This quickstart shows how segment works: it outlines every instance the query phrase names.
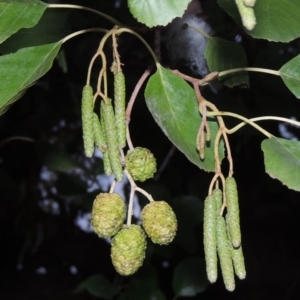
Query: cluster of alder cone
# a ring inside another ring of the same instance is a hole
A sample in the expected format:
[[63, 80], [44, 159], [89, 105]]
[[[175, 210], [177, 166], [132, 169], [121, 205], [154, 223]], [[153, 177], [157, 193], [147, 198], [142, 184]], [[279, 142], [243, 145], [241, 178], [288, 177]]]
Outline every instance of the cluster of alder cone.
[[167, 245], [172, 241], [176, 233], [177, 227], [177, 222], [176, 217], [171, 207], [164, 201], [152, 201], [144, 207], [141, 214], [142, 226], [133, 224], [128, 225], [124, 225], [126, 213], [125, 205], [123, 200], [118, 194], [112, 193], [101, 193], [95, 199], [92, 210], [92, 223], [95, 232], [99, 237], [112, 238], [111, 253], [112, 262], [116, 270], [122, 275], [130, 275], [136, 272], [142, 264], [145, 257], [146, 245], [146, 238], [145, 231], [152, 242], [162, 245]]
[[[113, 187], [109, 193], [100, 193], [94, 201], [92, 209], [92, 223], [95, 233], [102, 238], [111, 238], [111, 258], [116, 271], [123, 275], [130, 275], [136, 272], [143, 262], [146, 250], [146, 233], [153, 243], [167, 245], [174, 239], [177, 228], [177, 219], [171, 207], [164, 201], [153, 201], [152, 196], [148, 197], [150, 203], [143, 208], [141, 215], [142, 226], [131, 223], [131, 211], [129, 202], [127, 212], [125, 203], [121, 196], [113, 192]], [[152, 177], [156, 171], [156, 160], [152, 153], [146, 148], [138, 147], [129, 150], [124, 158], [122, 148], [126, 147], [125, 92], [125, 86], [123, 73], [119, 72], [114, 75], [115, 83], [115, 91], [114, 102], [108, 98], [101, 99], [100, 118], [94, 111], [94, 97], [92, 88], [89, 84], [83, 88], [82, 99], [82, 117], [84, 148], [86, 156], [92, 157], [95, 144], [103, 155], [104, 170], [107, 176], [113, 174], [118, 182], [122, 181], [124, 172], [133, 180], [144, 181]], [[124, 223], [127, 214], [127, 224]]]

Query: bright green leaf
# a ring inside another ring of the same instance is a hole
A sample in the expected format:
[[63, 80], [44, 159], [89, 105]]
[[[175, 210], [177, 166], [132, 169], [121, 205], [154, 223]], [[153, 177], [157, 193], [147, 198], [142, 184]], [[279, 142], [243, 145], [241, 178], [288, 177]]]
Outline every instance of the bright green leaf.
[[[247, 58], [243, 48], [239, 44], [221, 39], [222, 38], [211, 38], [208, 42], [205, 53], [205, 55], [210, 72], [216, 71], [220, 72], [221, 71], [233, 69], [238, 68], [247, 67]], [[230, 87], [241, 84], [249, 84], [248, 74], [244, 72], [238, 72], [222, 77], [221, 79], [224, 84]]]
[[101, 274], [97, 274], [89, 277], [84, 281], [79, 284], [74, 291], [74, 293], [82, 292], [82, 291], [86, 290], [92, 295], [97, 297], [101, 297], [105, 299], [112, 299], [118, 292], [118, 288], [109, 281]]
[[4, 55], [0, 57], [0, 88], [1, 92], [0, 103], [0, 116], [7, 108], [6, 106], [19, 99], [26, 89], [47, 72], [51, 68], [53, 61], [57, 54], [61, 46], [62, 42], [61, 42], [34, 47], [25, 48], [18, 51], [16, 53]]
[[159, 25], [164, 26], [171, 22], [174, 18], [182, 16], [188, 5], [191, 0], [163, 0], [165, 1], [157, 0], [128, 0], [129, 9], [133, 16], [140, 22], [150, 27], [158, 26]]
[[294, 58], [281, 67], [279, 71], [281, 77], [286, 85], [293, 94], [299, 99], [300, 99], [300, 54]]
[[[146, 103], [151, 113], [155, 120], [166, 135], [175, 146], [186, 155], [189, 160], [200, 168], [206, 171], [215, 171], [214, 163], [213, 142], [211, 142], [206, 148], [204, 161], [200, 160], [199, 155], [196, 149], [196, 138], [201, 121], [196, 98], [194, 91], [185, 81], [178, 76], [160, 66], [157, 71], [149, 80], [145, 92]], [[218, 124], [214, 121], [209, 121], [209, 125], [211, 133], [211, 141], [213, 141], [218, 130]], [[221, 159], [224, 157], [223, 144], [219, 148], [219, 154]]]
[[203, 258], [194, 257], [196, 258], [188, 258], [180, 262], [177, 266], [174, 273], [173, 282], [173, 289], [177, 296], [188, 297], [194, 296], [201, 292], [205, 291], [209, 284], [207, 279], [206, 272], [205, 262]]
[[262, 142], [262, 149], [264, 153], [264, 159], [266, 172], [273, 178], [276, 178], [289, 188], [300, 192], [300, 142], [287, 140], [280, 138], [273, 137], [268, 139], [267, 139]]
[[[300, 0], [294, 0], [286, 1], [278, 0], [260, 0], [255, 3], [254, 9], [257, 23], [253, 30], [250, 31], [246, 30], [252, 37], [266, 39], [270, 41], [283, 42], [288, 42], [300, 36], [299, 16], [300, 14]], [[241, 19], [235, 3], [234, 1], [222, 0], [218, 0], [219, 5], [242, 27]]]
[[28, 28], [32, 27], [37, 24], [44, 12], [47, 7], [45, 3], [35, 0], [23, 0], [15, 1], [9, 0], [5, 0], [0, 2], [0, 16], [1, 22], [0, 39], [0, 43], [1, 43], [17, 31], [22, 28]]
[[67, 155], [62, 152], [55, 146], [48, 143], [37, 143], [36, 146], [36, 150], [39, 156], [45, 165], [53, 170], [65, 172], [73, 170], [79, 167], [79, 165]]

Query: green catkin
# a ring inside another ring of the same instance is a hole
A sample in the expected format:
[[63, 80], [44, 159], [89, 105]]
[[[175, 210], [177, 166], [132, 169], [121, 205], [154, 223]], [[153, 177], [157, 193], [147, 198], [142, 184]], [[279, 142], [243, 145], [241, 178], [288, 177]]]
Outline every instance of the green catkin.
[[94, 136], [94, 140], [96, 145], [99, 150], [103, 153], [105, 152], [107, 148], [106, 141], [104, 134], [103, 129], [101, 125], [100, 121], [96, 113], [93, 113], [93, 120]]
[[83, 88], [82, 95], [82, 103], [81, 107], [82, 121], [83, 134], [84, 150], [86, 156], [91, 158], [94, 152], [94, 142], [93, 121], [93, 91], [91, 86], [86, 84]]
[[216, 234], [217, 216], [217, 203], [212, 195], [208, 195], [204, 202], [204, 220], [203, 227], [204, 247], [206, 266], [206, 271], [208, 279], [213, 284], [217, 279], [217, 238]]
[[121, 148], [124, 148], [126, 145], [126, 129], [125, 100], [126, 95], [125, 86], [125, 77], [121, 70], [120, 72], [115, 73], [114, 78], [114, 100], [115, 116], [115, 120], [117, 129], [118, 139], [118, 143]]
[[235, 179], [232, 177], [228, 177], [225, 182], [225, 192], [227, 205], [228, 217], [228, 226], [231, 238], [231, 242], [234, 248], [238, 248], [240, 246], [241, 242], [240, 220], [239, 213], [238, 195], [237, 191], [237, 187]]
[[109, 176], [113, 174], [111, 167], [110, 161], [109, 159], [109, 155], [108, 151], [107, 151], [103, 153], [103, 164], [105, 175]]
[[[108, 151], [105, 151], [103, 154], [103, 161], [104, 171], [107, 176], [108, 176], [112, 175], [113, 172], [112, 171], [110, 162], [109, 157]], [[103, 130], [104, 137], [106, 145], [107, 146], [106, 138], [106, 134], [105, 129], [103, 115], [102, 110], [102, 106], [101, 104], [100, 111], [100, 120], [101, 126]]]
[[118, 182], [121, 182], [123, 179], [123, 172], [120, 158], [116, 126], [115, 122], [115, 118], [112, 104], [111, 99], [107, 99], [106, 102], [104, 101], [101, 102], [101, 112], [103, 116], [105, 134], [106, 138], [108, 155], [111, 167], [112, 170]]
[[[231, 255], [235, 272], [235, 273], [240, 280], [241, 278], [241, 280], [246, 278], [246, 272], [244, 258], [242, 247], [242, 245], [239, 246], [241, 247], [235, 248], [233, 247], [231, 243], [229, 243], [230, 245], [231, 251]], [[229, 230], [228, 230], [227, 230], [229, 241], [230, 239], [230, 235]], [[228, 224], [228, 218], [226, 215], [226, 223]], [[227, 229], [228, 229], [228, 225], [227, 227]]]
[[[235, 289], [235, 285], [234, 272], [232, 260], [231, 255], [230, 243], [227, 236], [225, 219], [218, 212], [217, 219], [217, 250], [220, 261], [222, 275], [225, 286], [228, 291], [232, 291]], [[220, 212], [222, 205], [222, 199], [221, 202], [218, 198], [217, 205], [217, 211]]]

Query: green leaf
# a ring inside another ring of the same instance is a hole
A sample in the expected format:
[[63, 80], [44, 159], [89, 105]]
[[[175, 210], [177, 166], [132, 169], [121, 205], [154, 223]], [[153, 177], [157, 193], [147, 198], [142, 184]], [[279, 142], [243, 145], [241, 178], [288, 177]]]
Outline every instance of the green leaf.
[[197, 241], [199, 238], [198, 234], [197, 237], [193, 231], [196, 226], [203, 222], [203, 201], [200, 201], [197, 197], [191, 196], [180, 196], [172, 200], [171, 205], [176, 215], [178, 222], [180, 225], [177, 230], [175, 241], [176, 242], [189, 253], [194, 253], [197, 249]]
[[35, 0], [23, 0], [15, 1], [9, 0], [5, 0], [0, 2], [0, 17], [1, 21], [0, 42], [1, 43], [17, 31], [22, 28], [28, 28], [32, 27], [37, 24], [44, 12], [47, 7], [45, 3]]
[[166, 299], [164, 295], [159, 288], [158, 283], [157, 277], [157, 273], [155, 269], [152, 265], [146, 265], [139, 269], [139, 271], [133, 275], [133, 279], [131, 283], [126, 288], [122, 294], [117, 300], [130, 300], [134, 299], [153, 300], [153, 299], [158, 300], [164, 300]]
[[[221, 39], [222, 38], [210, 38], [208, 42], [205, 53], [206, 60], [210, 71], [218, 71], [218, 72], [237, 68], [248, 67], [247, 58], [243, 48], [239, 44]], [[244, 72], [239, 72], [232, 74], [228, 75], [221, 78], [224, 84], [230, 87], [241, 84], [245, 84], [249, 85], [249, 81], [248, 74]]]
[[53, 170], [65, 172], [73, 170], [80, 167], [79, 166], [79, 165], [67, 155], [60, 150], [60, 149], [55, 146], [48, 143], [44, 143], [42, 142], [36, 144], [36, 150], [39, 156], [45, 165]]
[[73, 292], [76, 293], [82, 292], [82, 291], [86, 290], [92, 295], [97, 297], [101, 297], [105, 299], [112, 299], [118, 292], [118, 287], [114, 285], [109, 281], [101, 274], [97, 274], [89, 277], [84, 281], [79, 284]]
[[182, 16], [188, 5], [191, 0], [163, 0], [165, 1], [157, 0], [128, 0], [128, 5], [131, 13], [139, 22], [143, 23], [149, 27], [153, 27], [159, 25], [164, 26], [171, 22], [174, 18]]
[[43, 15], [37, 25], [32, 28], [26, 29], [25, 28], [21, 29], [2, 44], [0, 46], [0, 53], [3, 54], [13, 53], [22, 48], [43, 45], [57, 42], [72, 32], [69, 23], [68, 14], [66, 14], [66, 11], [54, 9], [47, 9]]
[[268, 139], [267, 139], [262, 142], [262, 149], [264, 153], [264, 159], [266, 172], [273, 178], [276, 178], [289, 188], [300, 192], [300, 142], [287, 140], [280, 138], [273, 137]]
[[203, 258], [194, 257], [196, 258], [188, 258], [180, 262], [177, 266], [174, 272], [173, 283], [173, 288], [177, 296], [187, 297], [191, 297], [196, 295], [201, 292], [205, 291], [209, 284], [206, 275], [206, 271], [205, 262]]
[[0, 115], [4, 113], [7, 109], [7, 105], [11, 104], [18, 99], [19, 99], [26, 89], [42, 76], [51, 68], [53, 61], [57, 54], [61, 46], [62, 42], [60, 42], [35, 47], [31, 47], [22, 49], [13, 54], [4, 55], [0, 57], [0, 88], [1, 92], [0, 105]]
[[[263, 1], [256, 1], [254, 8], [257, 23], [253, 30], [249, 31], [245, 29], [250, 35], [256, 38], [261, 38], [277, 42], [288, 42], [300, 36], [299, 16], [300, 14], [300, 1], [296, 0], [285, 1], [279, 0], [265, 0]], [[218, 4], [242, 27], [241, 19], [235, 3], [234, 1], [222, 0], [218, 0]]]
[[[156, 73], [149, 79], [145, 92], [146, 103], [153, 117], [165, 134], [176, 147], [185, 154], [188, 159], [200, 168], [206, 171], [214, 172], [214, 163], [213, 142], [218, 130], [218, 124], [214, 121], [208, 121], [211, 133], [211, 142], [206, 148], [204, 161], [200, 160], [199, 155], [196, 149], [196, 138], [201, 121], [196, 98], [194, 91], [185, 81], [178, 76], [160, 66], [159, 66]], [[223, 143], [219, 148], [219, 154], [221, 160], [224, 156]]]
[[281, 77], [286, 85], [293, 94], [299, 99], [300, 99], [300, 54], [294, 58], [281, 67], [279, 71]]

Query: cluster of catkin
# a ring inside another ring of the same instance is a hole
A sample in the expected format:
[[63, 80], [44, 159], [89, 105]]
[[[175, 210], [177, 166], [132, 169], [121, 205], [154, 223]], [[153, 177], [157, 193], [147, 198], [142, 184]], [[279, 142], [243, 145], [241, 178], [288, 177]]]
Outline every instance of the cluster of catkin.
[[101, 100], [100, 119], [94, 111], [94, 99], [92, 86], [88, 85], [84, 86], [82, 94], [82, 122], [84, 146], [85, 153], [87, 157], [92, 157], [94, 150], [94, 145], [96, 145], [103, 154], [104, 170], [106, 175], [114, 174], [119, 183], [123, 178], [123, 172], [119, 148], [124, 148], [126, 145], [126, 128], [125, 105], [125, 79], [122, 72], [118, 72], [114, 74], [114, 107], [111, 99], [107, 98]]
[[234, 272], [240, 280], [246, 278], [246, 273], [243, 252], [242, 252], [238, 197], [236, 181], [233, 177], [228, 177], [225, 182], [225, 198], [227, 210], [225, 217], [222, 216], [223, 196], [221, 189], [217, 188], [211, 194], [206, 197], [204, 204], [204, 222], [203, 226], [204, 232], [204, 246], [206, 265], [207, 276], [209, 281], [213, 283], [217, 280], [218, 272], [218, 258], [219, 256], [221, 270], [225, 286], [227, 290], [232, 291], [235, 289], [235, 283]]

